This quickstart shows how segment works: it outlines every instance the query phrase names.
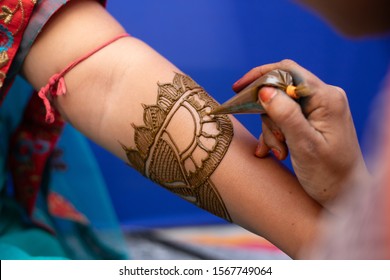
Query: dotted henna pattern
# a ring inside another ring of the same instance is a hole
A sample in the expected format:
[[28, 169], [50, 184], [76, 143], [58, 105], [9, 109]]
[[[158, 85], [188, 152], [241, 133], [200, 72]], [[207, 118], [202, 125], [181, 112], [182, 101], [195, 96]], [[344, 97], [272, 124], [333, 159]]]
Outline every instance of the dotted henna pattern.
[[[218, 105], [205, 91], [188, 76], [176, 73], [172, 83], [158, 84], [158, 96], [156, 105], [143, 105], [144, 111], [144, 126], [133, 125], [135, 132], [134, 140], [136, 148], [127, 147], [122, 144], [130, 164], [145, 176], [185, 199], [208, 211], [229, 221], [231, 219], [222, 199], [214, 185], [210, 177], [221, 161], [229, 146], [233, 136], [233, 127], [229, 118], [225, 115], [218, 115], [214, 116], [207, 114]], [[177, 128], [183, 118], [186, 119], [186, 130], [190, 132], [185, 136], [183, 131]], [[174, 140], [181, 136], [180, 145]], [[193, 119], [193, 124], [187, 124], [188, 119]], [[187, 141], [183, 145], [183, 140]]]

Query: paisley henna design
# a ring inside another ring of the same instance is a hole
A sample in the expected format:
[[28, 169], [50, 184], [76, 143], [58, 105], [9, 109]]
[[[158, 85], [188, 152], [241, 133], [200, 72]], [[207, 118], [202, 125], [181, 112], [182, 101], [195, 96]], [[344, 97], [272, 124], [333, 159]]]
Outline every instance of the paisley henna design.
[[[208, 211], [229, 221], [231, 219], [222, 199], [214, 185], [210, 177], [221, 161], [229, 146], [233, 136], [233, 127], [229, 118], [225, 115], [209, 116], [209, 112], [218, 105], [202, 88], [186, 75], [175, 73], [173, 83], [158, 84], [158, 95], [156, 105], [143, 105], [144, 111], [144, 126], [133, 125], [135, 132], [134, 140], [137, 148], [130, 148], [122, 145], [130, 164], [145, 176], [185, 199]], [[187, 124], [188, 135], [184, 135], [183, 132], [175, 129], [181, 122], [183, 118], [192, 119], [193, 123]], [[176, 143], [177, 137], [181, 137], [181, 143], [186, 140], [185, 145]]]

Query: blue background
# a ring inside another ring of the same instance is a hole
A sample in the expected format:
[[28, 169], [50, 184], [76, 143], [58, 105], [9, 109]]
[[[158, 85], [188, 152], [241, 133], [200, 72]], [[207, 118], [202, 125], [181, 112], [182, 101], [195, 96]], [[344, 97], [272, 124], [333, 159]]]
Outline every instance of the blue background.
[[[109, 1], [108, 9], [127, 30], [131, 34], [143, 40], [193, 78], [221, 103], [233, 95], [231, 85], [246, 72], [255, 66], [288, 58], [293, 59], [328, 83], [343, 87], [348, 95], [359, 138], [362, 139], [374, 96], [379, 90], [389, 62], [389, 42], [385, 39], [374, 39], [363, 41], [353, 41], [342, 38], [315, 16], [287, 0], [163, 0], [145, 0], [141, 1]], [[107, 152], [91, 143], [100, 164], [121, 223], [130, 228], [137, 227], [187, 225], [224, 222], [219, 219], [193, 206], [146, 179]], [[258, 115], [243, 115], [238, 117], [256, 137], [261, 133], [261, 127]]]

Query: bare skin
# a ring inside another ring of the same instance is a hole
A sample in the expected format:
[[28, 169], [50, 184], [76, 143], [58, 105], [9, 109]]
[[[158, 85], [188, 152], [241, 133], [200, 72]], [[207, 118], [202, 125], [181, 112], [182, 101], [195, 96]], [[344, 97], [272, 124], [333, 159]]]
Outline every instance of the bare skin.
[[[105, 48], [79, 65], [65, 76], [67, 87], [66, 95], [55, 98], [54, 103], [66, 120], [88, 137], [123, 160], [128, 161], [126, 149], [137, 148], [134, 128], [144, 125], [145, 105], [155, 105], [158, 96], [159, 84], [171, 84], [177, 74], [184, 75], [182, 71], [137, 38], [123, 38]], [[294, 259], [304, 247], [309, 246], [316, 236], [319, 217], [323, 208], [306, 194], [295, 177], [272, 157], [260, 160], [252, 155], [257, 141], [236, 119], [230, 118], [234, 133], [225, 153], [209, 176], [215, 190], [220, 196], [231, 220], [235, 223], [268, 239]], [[73, 1], [64, 8], [48, 23], [31, 50], [24, 64], [23, 70], [25, 76], [35, 88], [39, 89], [46, 84], [50, 76], [60, 71], [68, 64], [104, 42], [125, 31], [98, 3], [87, 1]], [[174, 139], [178, 147], [185, 146], [188, 139], [194, 138], [194, 131], [187, 128], [194, 127], [194, 118], [183, 113], [180, 122], [172, 122], [170, 129], [176, 133]], [[155, 181], [160, 181], [163, 177], [154, 177]]]

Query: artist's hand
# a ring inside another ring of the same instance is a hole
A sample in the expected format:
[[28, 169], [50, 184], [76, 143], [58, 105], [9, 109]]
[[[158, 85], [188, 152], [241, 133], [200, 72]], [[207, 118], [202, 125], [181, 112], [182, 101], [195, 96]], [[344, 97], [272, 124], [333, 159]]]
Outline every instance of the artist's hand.
[[237, 92], [259, 77], [272, 70], [277, 69], [285, 70], [293, 76], [295, 83], [306, 89], [306, 97], [302, 97], [299, 104], [281, 91], [271, 87], [265, 87], [259, 90], [259, 99], [268, 114], [262, 116], [262, 125], [263, 131], [260, 137], [258, 146], [255, 153], [259, 157], [266, 157], [271, 149], [276, 158], [282, 160], [286, 158], [289, 150], [293, 167], [296, 175], [302, 186], [309, 195], [324, 206], [335, 199], [346, 184], [353, 178], [355, 171], [359, 169], [360, 174], [364, 174], [366, 170], [356, 134], [346, 95], [341, 88], [326, 84], [314, 75], [291, 60], [283, 60], [283, 61], [254, 68], [233, 85], [233, 89]]

